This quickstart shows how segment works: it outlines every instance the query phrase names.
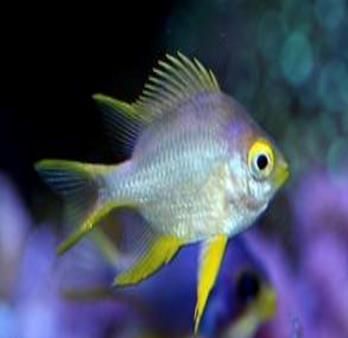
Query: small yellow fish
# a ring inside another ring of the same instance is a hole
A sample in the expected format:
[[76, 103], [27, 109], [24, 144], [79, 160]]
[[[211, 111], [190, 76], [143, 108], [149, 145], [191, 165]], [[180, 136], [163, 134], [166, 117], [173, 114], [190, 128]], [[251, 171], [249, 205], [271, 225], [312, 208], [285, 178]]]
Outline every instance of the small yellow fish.
[[195, 315], [195, 333], [198, 328], [210, 291], [214, 285], [223, 258], [228, 237], [234, 236], [247, 228], [265, 209], [277, 190], [283, 185], [288, 176], [288, 166], [283, 156], [268, 136], [252, 119], [239, 103], [222, 92], [212, 71], [207, 69], [196, 59], [191, 60], [179, 52], [176, 57], [167, 55], [167, 61], [159, 61], [159, 67], [154, 69], [139, 99], [130, 104], [99, 94], [94, 96], [95, 100], [107, 112], [111, 130], [131, 153], [130, 159], [119, 165], [99, 165], [57, 160], [44, 160], [36, 163], [36, 169], [53, 188], [70, 199], [73, 204], [83, 210], [80, 228], [57, 249], [60, 254], [68, 250], [96, 226], [98, 222], [116, 208], [132, 208], [142, 215], [147, 225], [146, 233], [138, 237], [134, 246], [139, 248], [138, 260], [127, 270], [116, 277], [114, 284], [118, 286], [135, 284], [148, 277], [171, 260], [182, 246], [202, 240]]

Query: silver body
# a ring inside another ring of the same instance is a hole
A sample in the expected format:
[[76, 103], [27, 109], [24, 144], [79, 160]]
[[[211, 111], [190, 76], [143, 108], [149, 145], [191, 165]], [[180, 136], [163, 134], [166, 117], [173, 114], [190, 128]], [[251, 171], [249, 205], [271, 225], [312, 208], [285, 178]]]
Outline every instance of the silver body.
[[199, 241], [217, 234], [233, 235], [241, 231], [251, 224], [267, 205], [269, 198], [253, 196], [249, 182], [245, 158], [248, 145], [241, 143], [242, 138], [240, 133], [262, 133], [239, 104], [223, 94], [209, 94], [201, 93], [180, 106], [177, 110], [168, 112], [143, 131], [137, 140], [131, 160], [125, 163], [122, 168], [110, 173], [106, 178], [107, 195], [108, 199], [133, 201], [132, 202], [156, 232], [182, 238], [189, 242]]

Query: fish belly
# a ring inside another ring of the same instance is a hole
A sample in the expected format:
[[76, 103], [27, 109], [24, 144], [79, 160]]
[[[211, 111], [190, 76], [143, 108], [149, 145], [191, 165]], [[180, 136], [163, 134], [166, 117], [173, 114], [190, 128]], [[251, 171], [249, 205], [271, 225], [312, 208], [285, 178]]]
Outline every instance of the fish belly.
[[[230, 212], [225, 190], [227, 175], [225, 166], [218, 170], [211, 168], [209, 172], [205, 172], [202, 165], [201, 171], [186, 171], [185, 175], [177, 175], [173, 174], [165, 180], [166, 182], [162, 189], [153, 189], [157, 191], [148, 194], [152, 196], [141, 203], [141, 212], [146, 219], [155, 231], [176, 236], [184, 239], [189, 242], [195, 242], [224, 232], [226, 223]], [[161, 187], [159, 181], [157, 187]]]
[[209, 207], [205, 204], [204, 197], [200, 196], [199, 198], [193, 199], [193, 198], [184, 200], [172, 198], [165, 198], [145, 204], [142, 213], [153, 229], [158, 232], [182, 238], [189, 242], [195, 242], [211, 236], [220, 232], [216, 225], [221, 224], [223, 217], [223, 215], [219, 213], [210, 206]]

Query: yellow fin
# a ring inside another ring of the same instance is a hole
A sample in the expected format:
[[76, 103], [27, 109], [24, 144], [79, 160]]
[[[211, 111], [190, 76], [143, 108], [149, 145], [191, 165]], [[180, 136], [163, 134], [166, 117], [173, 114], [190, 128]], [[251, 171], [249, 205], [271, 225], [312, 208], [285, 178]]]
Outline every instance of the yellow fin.
[[141, 120], [145, 117], [140, 115], [139, 114], [131, 104], [125, 102], [102, 94], [95, 94], [94, 93], [93, 98], [97, 103], [99, 105], [102, 107], [108, 107], [115, 112], [118, 112], [125, 116], [129, 119], [134, 120]]
[[177, 56], [166, 55], [167, 60], [158, 62], [159, 68], [154, 68], [153, 73], [148, 79], [143, 91], [138, 100], [131, 105], [138, 111], [142, 112], [148, 116], [148, 123], [174, 108], [198, 93], [206, 92], [215, 93], [220, 91], [218, 83], [212, 71], [207, 69], [196, 59], [191, 60], [178, 51]]
[[57, 250], [58, 256], [63, 254], [74, 246], [78, 242], [87, 234], [94, 229], [94, 228], [102, 218], [108, 214], [111, 210], [118, 207], [118, 205], [113, 203], [106, 203], [95, 211], [91, 213], [81, 225], [78, 229], [59, 245]]
[[134, 143], [134, 140], [142, 128], [163, 115], [172, 110], [198, 93], [213, 93], [220, 92], [220, 88], [215, 76], [211, 70], [206, 68], [196, 59], [191, 59], [179, 52], [174, 56], [166, 54], [166, 60], [160, 60], [145, 84], [142, 93], [136, 101], [132, 103], [128, 103], [102, 94], [95, 94], [93, 98], [106, 114], [107, 123], [111, 133], [113, 130], [120, 134], [120, 141]]
[[125, 201], [109, 201], [103, 194], [103, 187], [100, 178], [112, 170], [117, 170], [117, 166], [110, 166], [94, 164], [89, 164], [72, 161], [60, 160], [42, 160], [35, 164], [35, 168], [52, 189], [63, 196], [67, 201], [67, 208], [75, 223], [82, 225], [66, 240], [58, 247], [58, 254], [63, 254], [73, 246], [89, 232], [94, 229], [97, 223], [113, 209], [118, 207], [125, 206]]
[[131, 154], [140, 131], [147, 121], [147, 114], [141, 114], [130, 104], [120, 100], [101, 94], [95, 94], [93, 97], [103, 114], [103, 118], [106, 131], [115, 152], [120, 155], [125, 155], [127, 156]]
[[153, 274], [164, 265], [171, 261], [182, 245], [184, 243], [179, 239], [172, 236], [161, 236], [154, 239], [154, 240], [146, 253], [140, 257], [136, 263], [128, 270], [124, 272], [117, 276], [114, 282], [114, 286], [123, 286], [136, 284], [145, 279], [149, 277]]
[[210, 293], [215, 283], [224, 255], [228, 239], [226, 236], [220, 235], [204, 243], [202, 250], [199, 271], [198, 282], [197, 297], [197, 301], [195, 311], [194, 319], [195, 321], [194, 332], [197, 333], [202, 316]]
[[130, 155], [134, 148], [137, 138], [142, 130], [156, 120], [160, 118], [167, 113], [171, 113], [182, 104], [188, 101], [197, 94], [206, 93], [216, 93], [220, 92], [220, 88], [215, 76], [211, 70], [206, 68], [195, 58], [191, 59], [179, 52], [174, 56], [166, 54], [166, 60], [160, 60], [145, 84], [142, 93], [135, 102], [129, 103], [101, 94], [92, 95], [94, 99], [104, 113], [105, 125], [116, 152], [122, 155]]

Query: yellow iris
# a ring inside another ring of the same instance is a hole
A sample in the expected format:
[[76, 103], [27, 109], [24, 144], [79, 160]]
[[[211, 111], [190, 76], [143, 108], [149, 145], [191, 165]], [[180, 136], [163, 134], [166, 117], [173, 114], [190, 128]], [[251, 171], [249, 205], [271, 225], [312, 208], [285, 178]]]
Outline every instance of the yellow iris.
[[259, 139], [252, 145], [249, 151], [248, 158], [248, 165], [251, 172], [253, 176], [257, 179], [263, 179], [268, 177], [271, 173], [273, 169], [274, 165], [274, 156], [275, 158], [274, 152], [270, 143], [263, 139]]

